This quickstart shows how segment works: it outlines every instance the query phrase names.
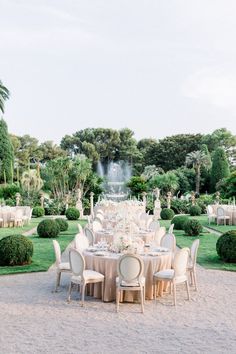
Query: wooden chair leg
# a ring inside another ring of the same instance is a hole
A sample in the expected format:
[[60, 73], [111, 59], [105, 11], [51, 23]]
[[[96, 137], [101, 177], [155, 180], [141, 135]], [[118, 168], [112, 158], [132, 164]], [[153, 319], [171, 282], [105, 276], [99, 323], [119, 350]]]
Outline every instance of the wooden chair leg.
[[140, 293], [141, 307], [141, 312], [144, 313], [144, 294], [142, 285], [140, 289]]
[[118, 287], [116, 290], [116, 311], [119, 312], [119, 302], [120, 292]]
[[71, 299], [72, 284], [72, 283], [71, 281], [69, 285], [68, 295], [67, 302], [69, 303]]
[[104, 281], [102, 281], [101, 284], [101, 296], [103, 302], [104, 300]]
[[86, 283], [82, 283], [84, 284], [81, 284], [81, 291], [82, 295], [81, 302], [81, 306], [84, 306], [85, 292]]
[[56, 283], [55, 292], [59, 291], [58, 290], [59, 285], [60, 287], [61, 273], [62, 272], [58, 272], [57, 274]]
[[190, 299], [190, 294], [189, 289], [188, 280], [186, 280], [185, 285], [186, 283], [186, 287], [188, 298], [189, 301]]
[[176, 306], [176, 285], [177, 284], [173, 283], [173, 292], [174, 306]]
[[197, 288], [196, 272], [194, 269], [193, 273], [194, 283], [195, 287], [195, 291], [199, 290]]

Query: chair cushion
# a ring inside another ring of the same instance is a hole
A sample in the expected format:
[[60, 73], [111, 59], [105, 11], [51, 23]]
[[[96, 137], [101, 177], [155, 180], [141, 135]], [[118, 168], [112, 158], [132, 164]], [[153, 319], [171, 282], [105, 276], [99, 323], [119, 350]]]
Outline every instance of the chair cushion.
[[63, 262], [59, 264], [59, 269], [62, 270], [70, 270], [70, 264], [67, 262]]
[[154, 277], [160, 279], [173, 279], [174, 275], [174, 269], [165, 269], [167, 270], [162, 270], [158, 272], [154, 273]]
[[116, 277], [116, 284], [118, 285], [120, 284], [120, 286], [129, 287], [136, 287], [140, 285], [143, 285], [144, 287], [145, 283], [145, 277], [141, 277], [140, 284], [136, 281], [134, 282], [126, 282], [123, 280], [122, 279], [121, 283], [119, 277]]
[[[93, 281], [103, 281], [104, 279], [104, 275], [98, 272], [91, 270], [85, 270], [83, 274], [84, 278], [86, 282]], [[81, 281], [81, 276], [77, 276], [73, 275], [71, 278], [71, 281], [75, 283], [80, 283]]]

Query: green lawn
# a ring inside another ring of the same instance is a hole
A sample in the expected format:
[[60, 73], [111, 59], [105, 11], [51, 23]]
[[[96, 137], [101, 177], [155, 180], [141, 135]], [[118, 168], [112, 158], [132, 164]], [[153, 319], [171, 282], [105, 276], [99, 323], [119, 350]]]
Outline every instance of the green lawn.
[[[205, 231], [199, 236], [200, 240], [200, 244], [198, 254], [197, 263], [206, 268], [211, 269], [215, 269], [232, 271], [236, 271], [236, 264], [232, 263], [226, 263], [220, 260], [217, 254], [216, 249], [216, 244], [218, 237], [216, 234]], [[176, 237], [177, 245], [182, 248], [183, 247], [190, 247], [192, 243], [197, 237], [191, 237], [185, 235], [184, 231], [180, 230], [175, 230], [174, 232]], [[199, 217], [193, 217], [200, 221], [203, 226], [207, 226], [207, 216], [201, 216]], [[161, 220], [160, 224], [168, 229], [169, 225], [170, 225], [170, 221]]]
[[4, 228], [0, 228], [0, 239], [7, 236], [12, 235], [17, 235], [17, 234], [21, 235], [25, 232], [30, 230], [37, 226], [40, 221], [44, 219], [42, 218], [33, 218], [29, 224], [22, 227], [16, 227]]
[[[47, 271], [50, 266], [55, 262], [54, 250], [53, 248], [52, 239], [40, 238], [36, 235], [29, 236], [30, 240], [31, 239], [34, 245], [34, 252], [31, 264], [22, 266], [0, 267], [0, 275], [1, 275], [32, 272]], [[69, 227], [67, 231], [60, 234], [57, 239], [60, 245], [62, 251], [64, 251], [68, 245], [73, 239], [76, 233], [78, 232], [77, 221], [69, 221]], [[81, 225], [82, 225], [86, 222], [80, 221]], [[34, 224], [31, 228], [38, 224]], [[14, 232], [16, 234], [20, 232]], [[12, 232], [8, 234], [13, 234]], [[35, 219], [39, 221], [39, 219]]]

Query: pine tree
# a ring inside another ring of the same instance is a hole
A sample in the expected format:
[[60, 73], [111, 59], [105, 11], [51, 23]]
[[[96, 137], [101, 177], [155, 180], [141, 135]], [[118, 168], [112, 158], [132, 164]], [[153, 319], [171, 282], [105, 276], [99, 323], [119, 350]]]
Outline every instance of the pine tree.
[[216, 190], [216, 186], [218, 182], [224, 178], [228, 177], [230, 173], [229, 166], [229, 165], [225, 151], [222, 147], [218, 147], [214, 152], [213, 155], [213, 159], [211, 173], [211, 190], [214, 192]]
[[14, 163], [14, 159], [13, 148], [8, 132], [8, 130], [6, 122], [2, 119], [0, 121], [0, 174], [0, 181], [3, 182], [7, 182], [11, 183], [13, 179], [12, 172], [13, 174], [13, 169], [12, 167]]

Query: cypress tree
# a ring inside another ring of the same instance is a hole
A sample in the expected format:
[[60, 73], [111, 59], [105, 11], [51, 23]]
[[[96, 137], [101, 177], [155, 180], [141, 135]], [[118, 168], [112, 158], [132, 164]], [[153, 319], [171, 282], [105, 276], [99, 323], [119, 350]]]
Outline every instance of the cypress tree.
[[8, 132], [8, 130], [6, 122], [2, 119], [0, 121], [0, 165], [1, 163], [0, 169], [1, 167], [0, 174], [0, 180], [2, 181], [11, 183], [13, 179], [12, 172], [12, 167], [14, 163], [14, 157], [13, 148]]
[[230, 173], [228, 160], [225, 151], [222, 147], [218, 147], [214, 152], [213, 155], [213, 159], [211, 173], [211, 187], [212, 191], [216, 191], [216, 184], [221, 180], [224, 178], [228, 177]]

